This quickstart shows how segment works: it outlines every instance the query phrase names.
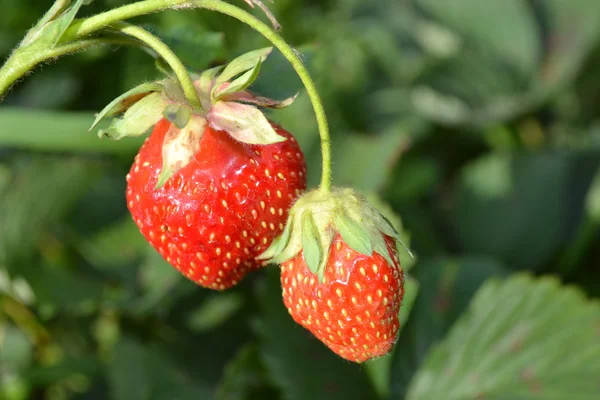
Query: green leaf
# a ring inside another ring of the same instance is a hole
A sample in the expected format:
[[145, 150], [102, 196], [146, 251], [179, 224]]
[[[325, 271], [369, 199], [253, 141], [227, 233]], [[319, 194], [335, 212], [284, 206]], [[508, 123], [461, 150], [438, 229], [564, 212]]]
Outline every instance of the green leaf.
[[132, 299], [130, 308], [134, 314], [143, 315], [149, 315], [163, 313], [178, 302], [183, 297], [196, 290], [197, 286], [185, 279], [180, 273], [164, 260], [162, 256], [148, 245], [147, 248], [146, 257], [140, 266], [138, 275], [137, 277], [144, 293], [137, 296]]
[[260, 340], [261, 357], [272, 381], [282, 392], [283, 400], [355, 400], [376, 399], [375, 394], [359, 365], [349, 363], [334, 354], [307, 331], [298, 326], [289, 315], [281, 300], [281, 290], [278, 273], [275, 269], [267, 270], [267, 277], [258, 295], [261, 309], [261, 313], [253, 325], [254, 329]]
[[304, 259], [308, 267], [314, 274], [318, 274], [319, 267], [322, 257], [327, 257], [326, 253], [322, 255], [319, 246], [319, 233], [317, 229], [311, 212], [304, 212], [302, 216], [302, 247]]
[[[408, 123], [396, 125], [377, 134], [361, 134], [347, 133], [340, 137], [340, 141], [334, 140], [333, 153], [336, 166], [334, 173], [334, 179], [338, 184], [352, 186], [364, 191], [376, 191], [380, 189], [388, 178], [392, 167], [399, 161], [404, 151], [408, 149], [411, 139], [409, 132], [420, 129]], [[357, 163], [358, 158], [361, 162]]]
[[208, 296], [202, 303], [202, 304], [188, 315], [187, 324], [192, 331], [199, 332], [205, 332], [217, 328], [223, 324], [223, 322], [232, 317], [236, 312], [240, 310], [244, 300], [239, 293], [231, 292], [232, 293], [213, 294]]
[[409, 388], [407, 399], [412, 400], [441, 398], [455, 400], [479, 397], [492, 400], [509, 399], [566, 399], [591, 400], [599, 397], [598, 378], [600, 371], [600, 342], [598, 334], [600, 323], [600, 304], [586, 300], [581, 292], [574, 288], [562, 287], [555, 278], [543, 278], [535, 279], [527, 275], [518, 275], [502, 281], [494, 280], [488, 282], [478, 291], [467, 312], [454, 326], [446, 338], [429, 353], [422, 368], [418, 371]]
[[39, 239], [50, 226], [66, 214], [75, 203], [94, 183], [99, 170], [99, 164], [71, 158], [61, 159], [46, 157], [39, 157], [32, 160], [20, 168], [14, 170], [10, 189], [0, 194], [0, 222], [0, 263], [12, 267], [19, 261], [29, 258]]
[[151, 382], [146, 363], [146, 351], [143, 346], [135, 341], [128, 338], [123, 338], [118, 345], [115, 352], [115, 358], [112, 362], [109, 370], [107, 376], [113, 400], [119, 400], [140, 399], [149, 398], [151, 393]]
[[143, 345], [132, 337], [126, 336], [121, 339], [115, 350], [115, 359], [109, 364], [108, 379], [112, 395], [111, 399], [118, 400], [144, 399], [148, 398], [188, 400], [207, 399], [212, 398], [211, 390], [205, 383], [192, 377], [192, 371], [183, 368], [180, 364], [173, 360], [172, 356], [164, 353], [151, 344], [145, 343]]
[[161, 38], [165, 44], [169, 46], [182, 62], [190, 69], [198, 71], [203, 70], [223, 56], [225, 44], [225, 35], [221, 32], [209, 31], [204, 24], [191, 20], [180, 23], [176, 23], [165, 28], [164, 24], [158, 25], [148, 25], [149, 30]]
[[146, 253], [148, 244], [144, 238], [140, 233], [139, 229], [130, 216], [128, 216], [115, 223], [110, 225], [90, 237], [82, 237], [76, 240], [76, 245], [79, 251], [88, 262], [98, 268], [105, 268], [116, 269], [121, 268], [142, 258]]
[[600, 36], [600, 27], [594, 17], [600, 12], [600, 3], [593, 0], [574, 0], [567, 3], [560, 0], [547, 0], [540, 6], [546, 17], [547, 28], [554, 37], [560, 37], [564, 40], [552, 42], [545, 57], [543, 71], [538, 75], [542, 84], [555, 86], [559, 88], [575, 78], [576, 74], [597, 43]]
[[257, 64], [263, 63], [272, 51], [273, 47], [268, 47], [249, 52], [235, 59], [229, 63], [218, 77], [216, 83], [219, 84], [226, 82], [238, 75], [255, 68]]
[[242, 347], [232, 360], [226, 366], [215, 396], [215, 400], [253, 400], [274, 399], [278, 398], [274, 391], [268, 384], [269, 378], [260, 358], [259, 347], [254, 343]]
[[233, 102], [218, 101], [210, 110], [207, 116], [210, 125], [213, 129], [226, 131], [235, 139], [243, 143], [265, 145], [281, 142], [287, 139], [277, 134], [275, 130], [261, 111], [254, 106]]
[[34, 348], [31, 340], [26, 333], [9, 323], [7, 324], [2, 321], [0, 323], [0, 367], [8, 374], [20, 374], [30, 365], [33, 360], [33, 356]]
[[88, 357], [73, 358], [68, 356], [63, 358], [56, 364], [49, 366], [41, 366], [37, 365], [27, 370], [24, 376], [31, 385], [36, 386], [50, 386], [69, 379], [75, 376], [84, 377], [89, 379], [98, 376], [103, 371], [104, 366], [99, 359]]
[[[391, 399], [401, 399], [405, 397], [409, 381], [422, 362], [429, 347], [444, 337], [449, 328], [467, 307], [472, 296], [488, 278], [504, 276], [506, 272], [505, 268], [493, 259], [478, 257], [465, 257], [456, 259], [448, 258], [434, 260], [420, 259], [412, 271], [419, 286], [418, 294], [410, 312], [407, 322], [402, 326], [399, 338], [394, 349], [391, 376]], [[410, 306], [411, 286], [408, 279], [405, 295], [400, 313], [401, 319], [406, 317], [403, 313], [404, 306]]]
[[21, 266], [15, 274], [19, 274], [28, 282], [35, 296], [35, 301], [38, 306], [53, 310], [75, 314], [85, 314], [96, 309], [103, 299], [104, 289], [102, 282], [86, 275], [80, 271], [70, 271], [62, 269], [60, 265], [45, 264], [34, 266]]
[[334, 223], [336, 227], [346, 244], [354, 250], [362, 254], [370, 256], [373, 251], [368, 233], [362, 225], [354, 220], [350, 216], [337, 214], [334, 217]]
[[535, 18], [533, 7], [526, 2], [519, 0], [508, 0], [499, 2], [483, 3], [477, 0], [448, 1], [444, 2], [433, 0], [418, 0], [418, 4], [438, 19], [453, 29], [463, 34], [469, 40], [473, 41], [483, 49], [497, 53], [499, 59], [503, 60], [515, 66], [525, 76], [533, 76], [541, 55], [541, 46], [538, 40], [538, 29]]
[[475, 194], [482, 198], [492, 199], [501, 198], [508, 195], [514, 190], [513, 184], [511, 159], [504, 154], [490, 154], [489, 156], [480, 159], [473, 163], [467, 168], [464, 169], [463, 178], [464, 184]]
[[144, 83], [130, 90], [116, 98], [110, 103], [99, 113], [97, 115], [92, 125], [89, 129], [90, 131], [95, 128], [102, 119], [115, 116], [124, 112], [135, 103], [153, 92], [159, 92], [164, 89], [160, 84], [153, 82]]
[[585, 203], [584, 193], [589, 186], [598, 165], [598, 151], [561, 152], [547, 151], [534, 154], [494, 154], [472, 161], [463, 168], [454, 209], [454, 224], [461, 247], [467, 252], [494, 256], [516, 269], [537, 269], [548, 263], [571, 233], [566, 229], [572, 222], [571, 205], [581, 209]]

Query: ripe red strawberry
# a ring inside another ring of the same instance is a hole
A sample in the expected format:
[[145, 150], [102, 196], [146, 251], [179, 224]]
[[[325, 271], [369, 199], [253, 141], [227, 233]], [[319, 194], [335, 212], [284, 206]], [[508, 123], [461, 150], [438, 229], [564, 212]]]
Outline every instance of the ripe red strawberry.
[[293, 206], [284, 233], [259, 257], [281, 263], [281, 279], [284, 304], [295, 321], [307, 329], [337, 354], [348, 360], [360, 363], [388, 353], [395, 342], [399, 326], [398, 315], [404, 293], [404, 273], [399, 261], [397, 245], [399, 235], [387, 220], [364, 199], [350, 189], [335, 189], [331, 192], [319, 190], [304, 194]]
[[306, 169], [302, 152], [293, 136], [282, 128], [269, 122], [258, 107], [281, 108], [291, 105], [296, 96], [280, 101], [256, 95], [246, 90], [255, 79], [262, 63], [273, 50], [265, 47], [240, 56], [227, 65], [191, 75], [198, 99], [194, 101], [173, 78], [143, 84], [118, 97], [100, 112], [91, 128], [104, 118], [123, 114], [106, 129], [99, 132], [100, 136], [115, 139], [141, 135], [151, 129], [152, 133], [141, 148], [127, 177], [127, 203], [132, 216], [142, 233], [155, 249], [184, 275], [204, 287], [220, 290], [233, 286], [249, 271], [260, 267], [263, 263], [256, 259], [283, 230], [290, 206], [306, 185]]
[[160, 188], [155, 188], [163, 163], [163, 146], [166, 134], [173, 125], [163, 118], [155, 127], [152, 133], [141, 148], [127, 177], [127, 204], [133, 218], [144, 236], [161, 255], [187, 277], [202, 286], [220, 290], [233, 286], [249, 271], [259, 268], [262, 264], [254, 258], [267, 248], [282, 231], [292, 202], [306, 187], [306, 169], [302, 152], [293, 136], [279, 126], [272, 124], [276, 132], [288, 140], [268, 145], [248, 145], [235, 140], [227, 132], [214, 130], [207, 125], [200, 139], [200, 148], [189, 163], [177, 172]]
[[399, 326], [398, 315], [404, 292], [403, 288], [404, 276], [398, 260], [392, 240], [388, 238], [388, 249], [395, 265], [390, 265], [380, 254], [367, 256], [352, 250], [338, 234], [334, 240], [321, 284], [307, 266], [301, 253], [281, 265], [281, 279], [284, 303], [294, 320], [311, 332], [337, 354], [346, 359], [356, 362], [364, 362], [371, 358], [387, 354], [394, 344]]

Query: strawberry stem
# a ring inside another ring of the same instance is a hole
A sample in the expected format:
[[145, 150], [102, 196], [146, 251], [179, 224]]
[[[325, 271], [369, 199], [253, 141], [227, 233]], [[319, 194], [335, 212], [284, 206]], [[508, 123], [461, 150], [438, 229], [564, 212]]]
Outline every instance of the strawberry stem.
[[76, 20], [64, 34], [63, 40], [71, 40], [81, 38], [118, 21], [162, 10], [184, 6], [209, 9], [232, 17], [248, 25], [261, 34], [280, 50], [283, 55], [290, 63], [300, 78], [307, 91], [315, 113], [321, 139], [322, 161], [322, 175], [320, 189], [326, 193], [331, 191], [331, 145], [328, 124], [322, 101], [311, 76], [296, 52], [287, 42], [271, 28], [260, 20], [247, 12], [235, 6], [220, 0], [145, 0], [115, 9], [84, 19]]
[[15, 50], [0, 69], [0, 100], [14, 83], [25, 75], [39, 64], [45, 61], [54, 59], [66, 55], [76, 53], [80, 51], [103, 45], [140, 45], [127, 37], [118, 37], [113, 35], [111, 36], [101, 36], [93, 38], [87, 38], [63, 44], [34, 53], [29, 53], [25, 55], [18, 50], [20, 49]]
[[331, 145], [329, 133], [329, 128], [324, 107], [313, 80], [296, 51], [279, 35], [270, 27], [249, 13], [237, 7], [219, 0], [196, 0], [192, 2], [197, 6], [219, 12], [230, 16], [248, 25], [264, 36], [267, 39], [279, 50], [292, 66], [300, 78], [306, 89], [314, 110], [318, 126], [321, 139], [322, 161], [322, 175], [320, 189], [326, 193], [331, 191]]
[[146, 30], [140, 27], [123, 22], [119, 22], [110, 26], [115, 30], [137, 39], [153, 50], [164, 59], [174, 72], [182, 88], [186, 98], [195, 109], [202, 110], [199, 96], [196, 90], [192, 79], [186, 67], [172, 50], [158, 38]]

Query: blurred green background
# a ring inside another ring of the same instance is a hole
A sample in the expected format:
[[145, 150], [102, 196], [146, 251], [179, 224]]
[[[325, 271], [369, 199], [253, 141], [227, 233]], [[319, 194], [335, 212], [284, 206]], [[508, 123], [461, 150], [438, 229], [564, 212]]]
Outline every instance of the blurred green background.
[[[140, 140], [100, 141], [89, 129], [94, 113], [128, 88], [159, 76], [152, 56], [136, 48], [98, 48], [44, 65], [13, 88], [0, 105], [0, 399], [108, 399], [112, 400], [265, 399], [380, 399], [437, 400], [600, 399], [600, 96], [600, 3], [596, 0], [278, 0], [269, 5], [283, 26], [282, 35], [301, 52], [323, 95], [333, 134], [335, 185], [349, 185], [380, 197], [399, 217], [417, 259], [402, 256], [413, 277], [403, 313], [406, 320], [393, 355], [359, 366], [341, 360], [290, 319], [282, 304], [276, 267], [249, 275], [237, 288], [220, 294], [204, 290], [185, 280], [146, 244], [127, 213], [124, 197], [125, 177]], [[165, 40], [192, 69], [205, 69], [267, 44], [260, 36], [238, 22], [208, 11], [168, 11], [135, 20]], [[292, 107], [270, 115], [297, 136], [308, 160], [310, 186], [317, 184], [320, 173], [319, 141], [308, 98], [303, 93]], [[4, 59], [52, 2], [48, 0], [3, 0], [0, 9], [0, 53]], [[253, 89], [258, 93], [284, 99], [301, 89], [300, 82], [279, 54], [272, 54]], [[81, 10], [84, 16], [128, 3], [122, 0], [98, 0]], [[523, 271], [538, 276], [533, 280], [523, 277]]]

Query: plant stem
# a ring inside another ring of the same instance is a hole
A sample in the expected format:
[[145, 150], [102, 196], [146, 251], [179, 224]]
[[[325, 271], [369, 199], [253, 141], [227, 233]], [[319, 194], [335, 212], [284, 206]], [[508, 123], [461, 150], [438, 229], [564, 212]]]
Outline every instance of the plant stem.
[[12, 84], [25, 75], [39, 63], [38, 58], [39, 54], [30, 58], [25, 57], [24, 59], [15, 56], [16, 51], [6, 60], [6, 61], [0, 70], [0, 99], [12, 85]]
[[158, 38], [144, 29], [140, 27], [123, 22], [120, 22], [112, 25], [115, 30], [136, 38], [160, 55], [164, 59], [174, 72], [179, 82], [188, 101], [197, 109], [202, 109], [199, 96], [195, 88], [194, 83], [186, 67], [172, 50]]
[[328, 124], [322, 101], [310, 74], [297, 54], [291, 46], [272, 29], [267, 25], [255, 17], [245, 11], [234, 6], [219, 0], [195, 0], [194, 2], [197, 6], [219, 12], [230, 16], [248, 25], [264, 36], [267, 39], [277, 48], [290, 63], [300, 78], [306, 89], [314, 110], [317, 121], [321, 141], [322, 161], [322, 173], [320, 189], [324, 192], [330, 192], [331, 188], [331, 145]]
[[28, 73], [37, 65], [42, 62], [60, 57], [64, 55], [73, 53], [93, 47], [110, 44], [123, 45], [139, 44], [138, 43], [123, 37], [111, 36], [104, 36], [93, 38], [80, 40], [68, 43], [33, 54], [29, 52], [26, 54], [17, 49], [0, 69], [0, 100], [12, 84], [16, 81]]
[[287, 44], [273, 29], [252, 15], [237, 7], [219, 0], [145, 0], [102, 13], [83, 20], [76, 20], [65, 33], [62, 40], [67, 41], [81, 38], [122, 20], [171, 8], [186, 7], [195, 7], [209, 9], [232, 17], [250, 26], [270, 41], [283, 55], [290, 63], [300, 78], [307, 91], [315, 113], [321, 139], [322, 160], [323, 164], [321, 184], [320, 188], [324, 192], [329, 192], [331, 188], [331, 147], [328, 124], [323, 105], [315, 85], [307, 69], [292, 47]]
[[194, 7], [190, 0], [145, 0], [125, 5], [84, 19], [78, 19], [74, 20], [70, 27], [66, 30], [61, 39], [61, 42], [67, 42], [90, 34], [98, 31], [112, 24], [135, 17], [170, 9], [175, 9], [185, 7], [190, 8]]

